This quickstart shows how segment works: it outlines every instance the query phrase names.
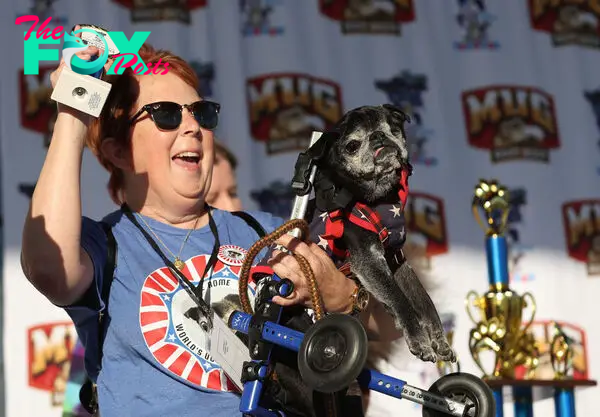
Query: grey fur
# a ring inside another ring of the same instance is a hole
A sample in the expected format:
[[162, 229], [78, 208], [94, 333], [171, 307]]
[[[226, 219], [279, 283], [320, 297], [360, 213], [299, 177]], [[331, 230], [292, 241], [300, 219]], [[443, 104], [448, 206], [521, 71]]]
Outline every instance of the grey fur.
[[[334, 183], [351, 191], [357, 200], [373, 206], [384, 200], [397, 199], [400, 168], [408, 166], [408, 146], [404, 131], [404, 124], [409, 118], [397, 108], [388, 104], [381, 106], [364, 106], [348, 112], [338, 124], [339, 136], [329, 148], [319, 165], [320, 171], [329, 176]], [[351, 270], [356, 277], [375, 298], [382, 303], [394, 318], [397, 328], [403, 332], [410, 351], [422, 360], [435, 362], [439, 360], [455, 361], [455, 355], [445, 336], [439, 315], [430, 297], [412, 268], [405, 262], [393, 273], [386, 261], [384, 247], [375, 233], [362, 229], [350, 222], [345, 222], [342, 239], [350, 253]]]

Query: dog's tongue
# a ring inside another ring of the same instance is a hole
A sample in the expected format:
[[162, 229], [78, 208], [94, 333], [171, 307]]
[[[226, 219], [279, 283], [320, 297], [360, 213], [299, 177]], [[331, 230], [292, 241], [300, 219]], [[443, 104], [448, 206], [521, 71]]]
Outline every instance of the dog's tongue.
[[385, 147], [381, 147], [377, 149], [376, 148], [374, 155], [374, 156], [376, 159], [379, 154], [384, 148]]

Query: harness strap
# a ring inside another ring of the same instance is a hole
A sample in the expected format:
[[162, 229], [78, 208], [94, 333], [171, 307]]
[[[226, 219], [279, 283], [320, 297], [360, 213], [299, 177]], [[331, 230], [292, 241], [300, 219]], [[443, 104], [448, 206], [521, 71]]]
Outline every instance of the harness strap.
[[[108, 307], [110, 295], [110, 289], [113, 281], [114, 273], [116, 266], [117, 245], [112, 230], [112, 226], [107, 223], [103, 222], [101, 223], [107, 238], [107, 258], [104, 268], [101, 292], [100, 296], [105, 305], [103, 310], [98, 313], [98, 345], [97, 350], [98, 354], [96, 367], [100, 370], [103, 356], [103, 346], [105, 334], [104, 318], [108, 313]], [[79, 398], [82, 405], [90, 414], [95, 415], [98, 411], [98, 401], [96, 385], [89, 377], [87, 377], [79, 392]]]
[[[380, 240], [385, 246], [390, 233], [387, 228], [383, 226], [381, 218], [378, 212], [364, 203], [356, 202], [349, 210], [345, 209], [338, 209], [328, 212], [325, 224], [325, 232], [321, 237], [326, 240], [333, 255], [339, 258], [345, 258], [349, 255], [348, 251], [337, 247], [334, 242], [343, 236], [344, 232], [344, 219], [349, 221], [366, 230], [372, 231], [377, 234]], [[399, 183], [398, 196], [402, 206], [402, 211], [405, 208], [409, 192], [408, 178], [412, 173], [412, 166], [409, 165], [408, 168], [401, 171]], [[361, 214], [360, 217], [354, 213], [355, 210]]]

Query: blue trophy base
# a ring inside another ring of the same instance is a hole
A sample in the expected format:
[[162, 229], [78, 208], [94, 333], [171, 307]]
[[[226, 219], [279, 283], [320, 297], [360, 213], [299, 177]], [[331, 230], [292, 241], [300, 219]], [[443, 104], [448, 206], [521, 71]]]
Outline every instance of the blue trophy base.
[[544, 399], [554, 397], [555, 409], [555, 417], [576, 417], [575, 404], [575, 388], [597, 386], [596, 380], [575, 380], [571, 379], [557, 380], [534, 380], [489, 379], [485, 381], [493, 391], [496, 403], [496, 417], [504, 417], [504, 397], [512, 398], [514, 405], [514, 417], [533, 417], [533, 402]]

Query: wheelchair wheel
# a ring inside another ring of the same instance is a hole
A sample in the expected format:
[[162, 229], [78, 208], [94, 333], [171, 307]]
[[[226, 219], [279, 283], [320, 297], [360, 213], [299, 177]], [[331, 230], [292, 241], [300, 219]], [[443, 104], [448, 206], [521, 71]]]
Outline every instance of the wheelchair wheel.
[[[429, 392], [446, 397], [450, 399], [466, 405], [464, 416], [473, 417], [496, 417], [495, 401], [492, 391], [486, 383], [473, 375], [466, 373], [453, 373], [444, 376], [436, 381], [430, 388]], [[423, 417], [448, 417], [447, 413], [423, 407]]]
[[331, 393], [339, 391], [349, 386], [358, 376], [363, 369], [366, 361], [368, 350], [368, 342], [366, 333], [359, 320], [351, 316], [340, 314], [331, 314], [318, 321], [305, 333], [298, 355], [298, 366], [300, 374], [305, 383], [313, 390], [325, 393]]

